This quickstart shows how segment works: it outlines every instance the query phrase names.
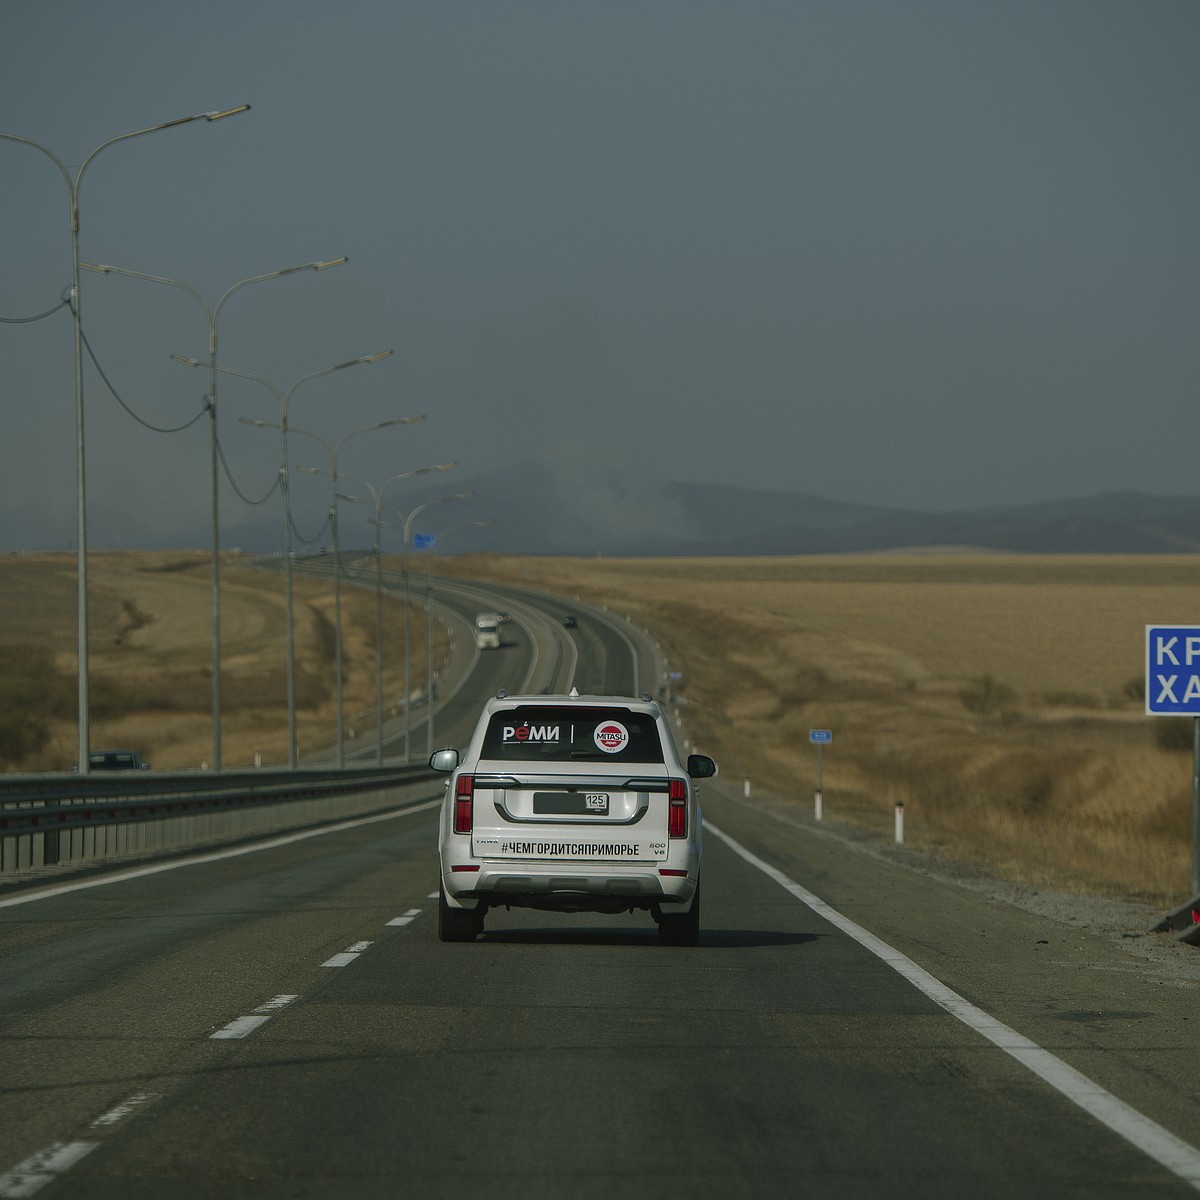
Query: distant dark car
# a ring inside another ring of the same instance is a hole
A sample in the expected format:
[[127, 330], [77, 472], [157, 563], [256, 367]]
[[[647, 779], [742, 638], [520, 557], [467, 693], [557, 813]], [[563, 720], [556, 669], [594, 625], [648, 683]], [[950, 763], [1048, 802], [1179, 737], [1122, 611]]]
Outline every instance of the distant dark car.
[[575, 627], [577, 623], [576, 618], [573, 614], [565, 614], [562, 618], [562, 624], [566, 627]]
[[142, 760], [135, 750], [120, 750], [90, 751], [88, 762], [90, 771], [133, 771], [150, 769], [150, 764]]

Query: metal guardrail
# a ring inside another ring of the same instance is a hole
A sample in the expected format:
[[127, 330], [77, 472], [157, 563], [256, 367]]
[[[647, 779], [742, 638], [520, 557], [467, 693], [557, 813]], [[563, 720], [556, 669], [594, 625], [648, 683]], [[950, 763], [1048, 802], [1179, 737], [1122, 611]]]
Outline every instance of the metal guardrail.
[[0, 885], [113, 861], [167, 854], [194, 847], [218, 845], [378, 811], [431, 791], [434, 775], [425, 764], [416, 766], [207, 773], [135, 773], [110, 776], [8, 776], [0, 780]]
[[[0, 776], [0, 889], [117, 861], [168, 855], [187, 850], [233, 843], [385, 810], [440, 795], [444, 779], [422, 765], [337, 768], [330, 766], [289, 770], [261, 769], [227, 772], [146, 772]], [[665, 667], [656, 644], [647, 633], [656, 679], [665, 679]], [[509, 598], [545, 600], [545, 594], [507, 587]], [[574, 606], [588, 608], [601, 620], [601, 611], [576, 600]], [[454, 580], [451, 591], [469, 586], [469, 581]], [[635, 663], [640, 656], [631, 644]]]

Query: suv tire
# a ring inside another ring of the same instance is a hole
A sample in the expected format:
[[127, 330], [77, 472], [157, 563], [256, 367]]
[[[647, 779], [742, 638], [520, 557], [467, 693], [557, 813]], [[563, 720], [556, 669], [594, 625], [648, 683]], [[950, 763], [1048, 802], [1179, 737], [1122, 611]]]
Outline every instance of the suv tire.
[[444, 890], [439, 888], [439, 910], [438, 927], [439, 939], [443, 942], [473, 942], [482, 928], [481, 915], [475, 911], [453, 908], [448, 904]]
[[658, 927], [660, 939], [664, 945], [681, 946], [697, 946], [699, 942], [700, 926], [700, 907], [701, 903], [700, 886], [698, 881], [691, 908], [687, 913], [660, 915]]

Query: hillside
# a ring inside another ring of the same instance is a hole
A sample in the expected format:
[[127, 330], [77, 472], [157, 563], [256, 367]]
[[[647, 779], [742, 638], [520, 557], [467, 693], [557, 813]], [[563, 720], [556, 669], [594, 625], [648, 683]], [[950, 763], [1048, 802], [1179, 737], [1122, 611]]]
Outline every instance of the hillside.
[[[447, 553], [489, 552], [542, 555], [720, 556], [834, 554], [882, 550], [959, 547], [988, 551], [1047, 554], [1152, 554], [1200, 552], [1200, 496], [1154, 496], [1129, 491], [1019, 506], [941, 513], [848, 503], [805, 493], [664, 480], [596, 477], [583, 469], [555, 469], [529, 462], [524, 467], [455, 477], [454, 490], [473, 490], [471, 501], [423, 514], [414, 532], [455, 531], [444, 542]], [[273, 520], [228, 529], [225, 544], [258, 550], [277, 549], [278, 533]], [[369, 545], [375, 533], [350, 506], [343, 506], [341, 546]], [[411, 508], [447, 494], [445, 481], [406, 491], [402, 507]], [[462, 529], [463, 525], [485, 519], [494, 523], [486, 529]], [[400, 536], [392, 532], [384, 540], [392, 550]]]

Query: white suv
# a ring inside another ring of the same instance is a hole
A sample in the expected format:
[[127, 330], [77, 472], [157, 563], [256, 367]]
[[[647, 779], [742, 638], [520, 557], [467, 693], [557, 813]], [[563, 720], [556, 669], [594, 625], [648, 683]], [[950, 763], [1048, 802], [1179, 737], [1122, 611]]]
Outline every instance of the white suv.
[[441, 868], [439, 935], [443, 941], [472, 941], [482, 930], [487, 909], [498, 906], [610, 913], [646, 910], [655, 918], [662, 941], [676, 945], [697, 945], [700, 923], [701, 816], [695, 780], [715, 776], [717, 764], [705, 755], [690, 755], [682, 765], [660, 706], [645, 694], [641, 699], [577, 695], [500, 696], [487, 702], [465, 754], [445, 749], [431, 756], [431, 768], [451, 773], [440, 819], [439, 847]]

